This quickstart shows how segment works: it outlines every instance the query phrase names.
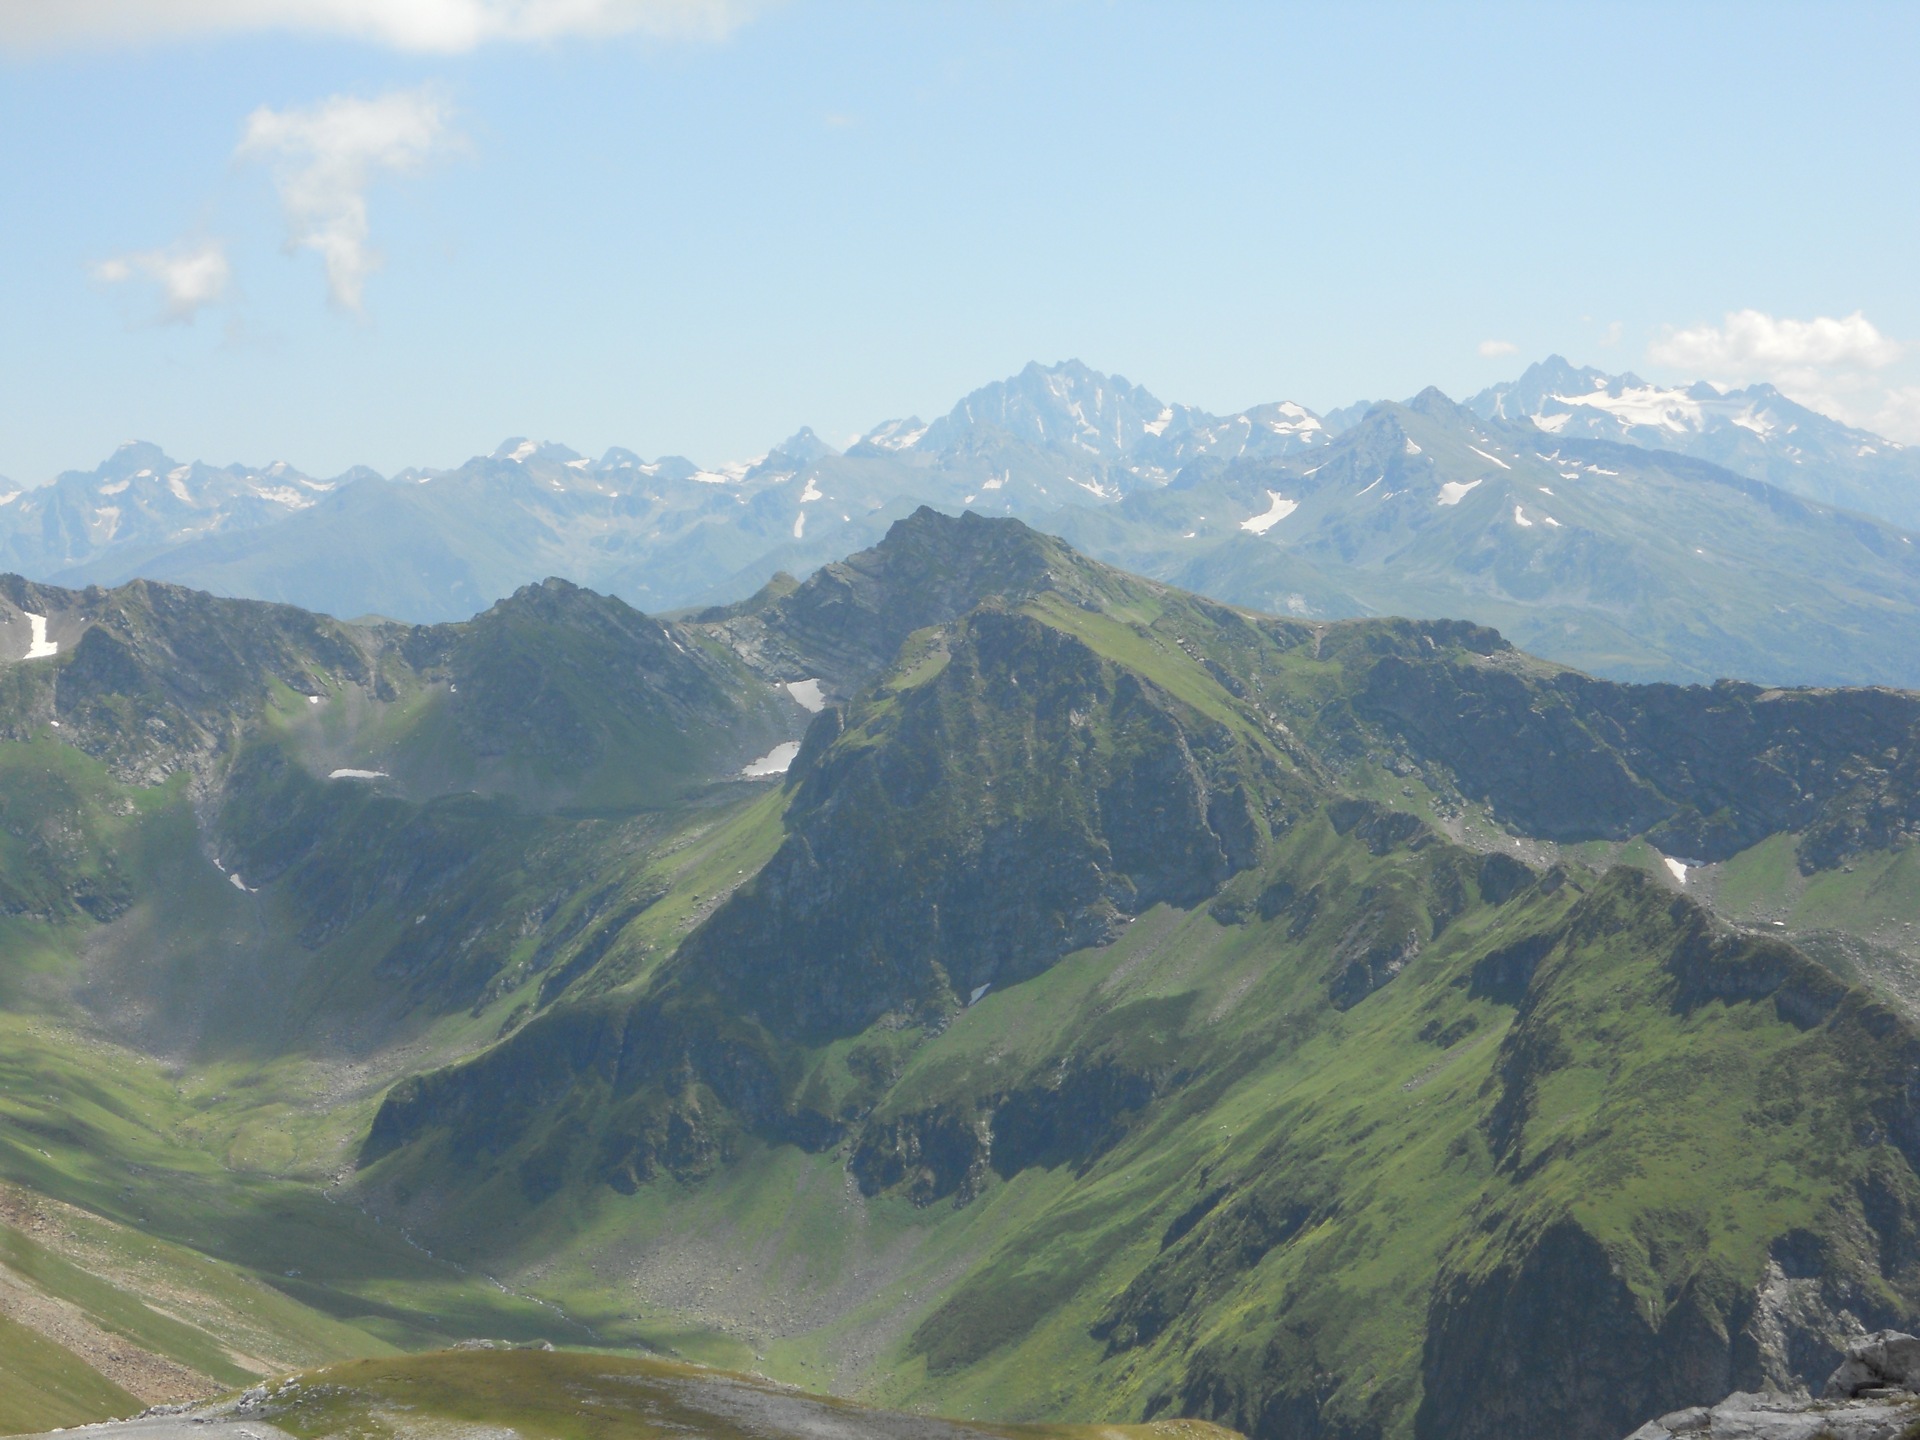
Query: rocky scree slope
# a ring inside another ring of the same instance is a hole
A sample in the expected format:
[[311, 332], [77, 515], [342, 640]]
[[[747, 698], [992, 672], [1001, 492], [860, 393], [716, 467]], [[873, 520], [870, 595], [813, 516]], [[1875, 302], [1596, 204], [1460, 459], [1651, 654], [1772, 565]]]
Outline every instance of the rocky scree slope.
[[[1654, 846], [1695, 860], [1788, 836], [1808, 873], [1910, 842], [1915, 696], [1608, 684], [1526, 657], [1486, 628], [1450, 622], [1305, 623], [1242, 613], [1086, 560], [1014, 524], [923, 512], [842, 570], [699, 622], [784, 665], [834, 658], [841, 703], [818, 716], [782, 789], [780, 834], [767, 859], [646, 976], [548, 1011], [473, 1060], [395, 1086], [360, 1152], [369, 1201], [450, 1252], [509, 1269], [523, 1257], [610, 1307], [664, 1295], [794, 1365], [896, 1403], [994, 1404], [1002, 1414], [1205, 1415], [1259, 1437], [1620, 1435], [1649, 1415], [1745, 1389], [1817, 1381], [1858, 1329], [1900, 1322], [1920, 1305], [1920, 1128], [1912, 1106], [1920, 1037], [1900, 1014], [1774, 937], [1729, 929], [1682, 892]], [[756, 1273], [738, 1310], [672, 1286], [660, 1259], [718, 1232]], [[862, 673], [893, 616], [922, 619], [883, 666]], [[940, 556], [931, 603], [894, 553]], [[1654, 868], [1586, 864], [1630, 842]]]

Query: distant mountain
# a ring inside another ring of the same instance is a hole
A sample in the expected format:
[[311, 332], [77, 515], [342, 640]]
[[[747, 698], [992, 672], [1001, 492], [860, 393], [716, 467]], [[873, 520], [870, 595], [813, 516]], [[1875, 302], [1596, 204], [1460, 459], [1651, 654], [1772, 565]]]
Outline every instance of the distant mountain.
[[388, 480], [365, 470], [320, 483], [273, 466], [266, 472], [177, 465], [152, 446], [126, 446], [91, 476], [73, 474], [0, 507], [0, 562], [55, 584], [120, 584], [138, 575], [350, 616], [374, 614], [425, 622], [455, 619], [547, 574], [563, 574], [654, 609], [727, 600], [752, 590], [777, 568], [805, 572], [871, 542], [919, 504], [1036, 516], [1069, 502], [1102, 505], [1163, 484], [1194, 458], [1277, 457], [1310, 451], [1328, 440], [1316, 417], [1298, 405], [1276, 403], [1228, 418], [1162, 402], [1143, 389], [1073, 362], [1036, 366], [970, 394], [932, 426], [910, 419], [879, 425], [842, 454], [806, 427], [756, 460], [708, 469], [675, 455], [650, 461], [617, 447], [595, 461], [559, 444], [516, 437], [452, 470], [406, 470]]
[[1830, 505], [1863, 511], [1906, 525], [1920, 525], [1920, 452], [1829, 418], [1791, 400], [1767, 383], [1730, 391], [1702, 381], [1686, 387], [1659, 387], [1629, 372], [1614, 376], [1590, 367], [1575, 367], [1557, 354], [1531, 366], [1518, 380], [1484, 390], [1465, 403], [1481, 417], [1531, 425], [1548, 437], [1602, 439], [1696, 457]]
[[911, 457], [926, 466], [979, 479], [973, 487], [992, 509], [1003, 509], [1025, 497], [1076, 498], [1075, 489], [1097, 501], [1110, 501], [1143, 486], [1163, 483], [1188, 462], [1205, 455], [1224, 459], [1292, 455], [1326, 443], [1328, 437], [1318, 417], [1290, 401], [1266, 405], [1232, 416], [1215, 416], [1191, 406], [1167, 404], [1123, 377], [1102, 375], [1076, 360], [1046, 367], [1031, 362], [1018, 375], [977, 389], [931, 426], [914, 419], [887, 422], [864, 437], [849, 453], [872, 452]]
[[1311, 617], [1375, 614], [1450, 615], [1500, 627], [1533, 650], [1601, 674], [1636, 679], [1709, 679], [1730, 675], [1774, 682], [1920, 684], [1920, 559], [1913, 537], [1895, 526], [1807, 500], [1702, 461], [1601, 440], [1549, 438], [1532, 427], [1485, 421], [1431, 389], [1408, 404], [1379, 404], [1311, 460], [1193, 464], [1168, 486], [1099, 512], [1061, 511], [1048, 523], [1082, 547], [1135, 569], [1235, 603]]
[[374, 472], [357, 469], [330, 480], [316, 480], [279, 461], [258, 470], [238, 465], [217, 468], [198, 462], [179, 464], [151, 444], [128, 441], [92, 472], [66, 471], [47, 486], [24, 491], [0, 481], [0, 567], [45, 576], [78, 566], [144, 559], [207, 536], [231, 534], [272, 526], [317, 505], [323, 497]]
[[64, 584], [120, 583], [139, 575], [341, 615], [438, 622], [460, 618], [543, 576], [559, 574], [653, 612], [733, 602], [781, 571], [801, 576], [871, 543], [920, 506], [1025, 519], [1104, 559], [1226, 600], [1318, 618], [1388, 614], [1449, 615], [1498, 626], [1541, 654], [1614, 678], [1920, 685], [1920, 600], [1909, 535], [1879, 516], [1920, 508], [1914, 453], [1816, 416], [1768, 389], [1663, 391], [1552, 360], [1462, 408], [1432, 390], [1406, 404], [1354, 406], [1323, 419], [1285, 402], [1218, 417], [1071, 361], [1025, 369], [973, 392], [936, 420], [889, 420], [840, 451], [804, 428], [755, 460], [717, 467], [614, 448], [595, 460], [562, 445], [515, 437], [456, 468], [310, 481], [287, 472], [179, 466], [140, 446], [0, 507], [0, 548], [22, 573]]

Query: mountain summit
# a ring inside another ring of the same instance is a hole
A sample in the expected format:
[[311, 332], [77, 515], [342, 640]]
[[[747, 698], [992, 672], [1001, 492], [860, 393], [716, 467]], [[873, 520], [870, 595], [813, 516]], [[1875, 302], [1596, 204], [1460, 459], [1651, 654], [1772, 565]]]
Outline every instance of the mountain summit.
[[1685, 387], [1660, 387], [1627, 372], [1614, 376], [1590, 367], [1575, 367], [1557, 354], [1529, 367], [1516, 381], [1488, 388], [1466, 403], [1480, 416], [1530, 425], [1548, 437], [1601, 439], [1695, 456], [1823, 503], [1879, 515], [1904, 525], [1920, 526], [1920, 455], [1872, 433], [1846, 426], [1793, 401], [1767, 383], [1729, 390], [1702, 381]]
[[546, 575], [566, 575], [651, 611], [732, 603], [780, 572], [801, 576], [872, 543], [920, 507], [1025, 519], [1117, 564], [1233, 602], [1320, 620], [1395, 612], [1453, 615], [1496, 626], [1542, 654], [1617, 678], [1692, 680], [1731, 674], [1777, 682], [1920, 684], [1920, 576], [1900, 514], [1920, 519], [1920, 455], [1835, 424], [1764, 387], [1664, 389], [1551, 358], [1462, 407], [1432, 388], [1402, 405], [1356, 407], [1335, 425], [1288, 401], [1223, 416], [1176, 404], [1075, 360], [1037, 365], [972, 392], [936, 421], [892, 420], [839, 452], [805, 426], [756, 460], [713, 466], [614, 448], [595, 461], [565, 446], [516, 437], [454, 469], [311, 480], [281, 466], [219, 471], [128, 448], [98, 469], [0, 504], [0, 558], [50, 584], [117, 583], [140, 575], [332, 613], [439, 622], [461, 618]]

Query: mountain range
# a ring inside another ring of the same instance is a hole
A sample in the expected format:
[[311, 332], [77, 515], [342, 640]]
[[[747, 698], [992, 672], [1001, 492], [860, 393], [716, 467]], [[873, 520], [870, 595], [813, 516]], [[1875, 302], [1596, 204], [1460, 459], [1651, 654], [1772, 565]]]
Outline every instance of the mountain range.
[[[1214, 1420], [1255, 1438], [1608, 1436], [1735, 1389], [1819, 1384], [1857, 1330], [1910, 1324], [1920, 1308], [1920, 904], [1920, 697], [1892, 690], [1618, 683], [1534, 657], [1469, 620], [1323, 619], [1239, 608], [1101, 562], [1020, 522], [919, 508], [870, 547], [737, 601], [661, 618], [558, 579], [524, 587], [465, 621], [357, 622], [145, 580], [94, 590], [1, 580], [0, 883], [0, 1347], [13, 1426], [68, 1424], [270, 1373], [475, 1337], [661, 1351], [889, 1406], [1016, 1420]], [[1504, 431], [1431, 395], [1279, 456], [1214, 456], [1223, 492], [1242, 470], [1317, 526], [1314, 481], [1463, 487], [1450, 505], [1415, 491], [1419, 517], [1489, 503], [1481, 528], [1574, 529], [1626, 487], [1689, 482], [1678, 457], [1546, 478]], [[1461, 445], [1494, 473], [1450, 481]]]
[[1026, 370], [974, 392], [938, 420], [883, 423], [841, 452], [805, 428], [756, 462], [708, 470], [675, 456], [649, 462], [624, 449], [590, 460], [562, 446], [515, 439], [453, 470], [311, 479], [279, 464], [261, 471], [176, 464], [150, 446], [126, 445], [103, 465], [0, 502], [0, 563], [46, 583], [115, 585], [142, 576], [349, 617], [373, 615], [426, 623], [456, 619], [551, 573], [657, 612], [731, 601], [782, 571], [800, 575], [877, 539], [918, 506], [1024, 518], [1115, 564], [1234, 603], [1322, 619], [1405, 613], [1454, 616], [1496, 626], [1539, 654], [1612, 678], [1908, 685], [1920, 683], [1911, 523], [1920, 523], [1912, 452], [1799, 407], [1769, 388], [1665, 390], [1552, 359], [1458, 407], [1437, 392], [1323, 416], [1280, 403], [1221, 418], [1071, 362]]
[[1483, 418], [1528, 424], [1546, 436], [1608, 440], [1689, 455], [1828, 505], [1878, 515], [1905, 526], [1920, 525], [1920, 454], [1872, 433], [1843, 424], [1791, 400], [1766, 383], [1731, 390], [1702, 381], [1686, 387], [1659, 387], [1630, 373], [1614, 376], [1551, 356], [1509, 384], [1490, 387], [1466, 403]]

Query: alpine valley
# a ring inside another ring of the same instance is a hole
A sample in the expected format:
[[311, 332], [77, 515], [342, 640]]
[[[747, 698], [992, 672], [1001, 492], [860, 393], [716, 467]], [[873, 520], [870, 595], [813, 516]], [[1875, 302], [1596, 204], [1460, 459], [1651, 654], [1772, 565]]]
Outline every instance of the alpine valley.
[[[361, 621], [144, 578], [89, 588], [0, 578], [0, 1431], [45, 1430], [238, 1390], [219, 1416], [297, 1435], [530, 1434], [977, 1435], [1199, 1437], [1604, 1440], [1735, 1390], [1818, 1388], [1860, 1334], [1920, 1317], [1920, 694], [1773, 683], [1912, 676], [1914, 559], [1899, 526], [1692, 457], [1419, 398], [1331, 423], [1279, 406], [1220, 422], [1068, 366], [988, 388], [940, 423], [879, 431], [842, 456], [804, 435], [750, 471], [710, 477], [529, 447], [413, 482], [177, 468], [143, 449], [14, 502], [13, 564], [187, 573], [225, 590], [320, 586], [323, 546], [366, 542], [328, 608]], [[650, 616], [598, 588], [548, 578], [462, 619], [435, 618], [517, 566], [592, 557], [685, 599], [785, 563], [752, 597]], [[1751, 673], [1768, 682], [1634, 683], [1529, 655], [1476, 616], [1619, 675]], [[901, 478], [1074, 531], [1079, 549], [1016, 518], [911, 506]], [[431, 533], [448, 568], [393, 559]], [[111, 535], [87, 497], [124, 482]], [[1395, 608], [1467, 619], [1328, 618]]]

